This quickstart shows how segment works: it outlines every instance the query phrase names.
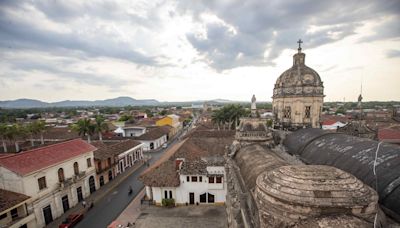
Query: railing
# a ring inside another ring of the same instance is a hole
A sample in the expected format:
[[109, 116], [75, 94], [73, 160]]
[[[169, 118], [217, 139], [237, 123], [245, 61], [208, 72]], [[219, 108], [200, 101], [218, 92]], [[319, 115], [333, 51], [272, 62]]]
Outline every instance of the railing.
[[79, 172], [76, 176], [75, 174], [74, 179], [75, 182], [78, 181], [84, 177], [86, 172], [84, 171]]
[[68, 178], [66, 179], [65, 179], [61, 182], [59, 182], [59, 186], [61, 189], [71, 185], [73, 182], [73, 178]]

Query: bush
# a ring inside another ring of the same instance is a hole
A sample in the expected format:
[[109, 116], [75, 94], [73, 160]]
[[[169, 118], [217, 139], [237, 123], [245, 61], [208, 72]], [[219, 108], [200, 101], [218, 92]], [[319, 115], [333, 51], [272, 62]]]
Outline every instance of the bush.
[[172, 207], [175, 206], [175, 201], [172, 197], [171, 199], [162, 199], [162, 206]]

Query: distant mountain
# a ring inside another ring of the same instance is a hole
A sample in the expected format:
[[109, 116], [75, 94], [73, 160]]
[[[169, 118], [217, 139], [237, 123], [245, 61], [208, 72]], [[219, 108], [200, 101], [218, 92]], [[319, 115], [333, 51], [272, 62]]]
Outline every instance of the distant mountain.
[[138, 100], [128, 97], [117, 97], [117, 98], [102, 100], [89, 101], [83, 100], [74, 101], [68, 100], [56, 102], [52, 102], [50, 103], [37, 100], [29, 99], [21, 99], [5, 101], [0, 101], [0, 107], [5, 108], [34, 108], [57, 107], [76, 107], [99, 106], [111, 106], [115, 107], [126, 106], [152, 106], [161, 104], [156, 100], [152, 99], [148, 99]]

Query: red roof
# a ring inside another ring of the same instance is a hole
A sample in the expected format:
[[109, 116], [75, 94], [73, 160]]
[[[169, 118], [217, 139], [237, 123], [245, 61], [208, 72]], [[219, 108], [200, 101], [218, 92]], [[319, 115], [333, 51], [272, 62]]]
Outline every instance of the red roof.
[[322, 122], [322, 125], [332, 125], [338, 122], [337, 120], [326, 120]]
[[380, 140], [391, 139], [395, 139], [400, 140], [400, 132], [399, 130], [387, 129], [379, 129], [378, 132], [378, 139]]
[[75, 139], [68, 141], [47, 146], [18, 153], [14, 155], [4, 157], [0, 157], [0, 166], [22, 175], [25, 175], [30, 173], [62, 162], [83, 154], [96, 150], [97, 148], [80, 139]]

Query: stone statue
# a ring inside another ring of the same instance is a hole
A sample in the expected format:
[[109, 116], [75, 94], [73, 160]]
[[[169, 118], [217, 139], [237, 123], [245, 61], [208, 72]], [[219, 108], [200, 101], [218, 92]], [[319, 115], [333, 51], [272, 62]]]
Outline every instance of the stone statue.
[[251, 101], [251, 110], [255, 110], [256, 108], [256, 99], [255, 95], [253, 95]]

